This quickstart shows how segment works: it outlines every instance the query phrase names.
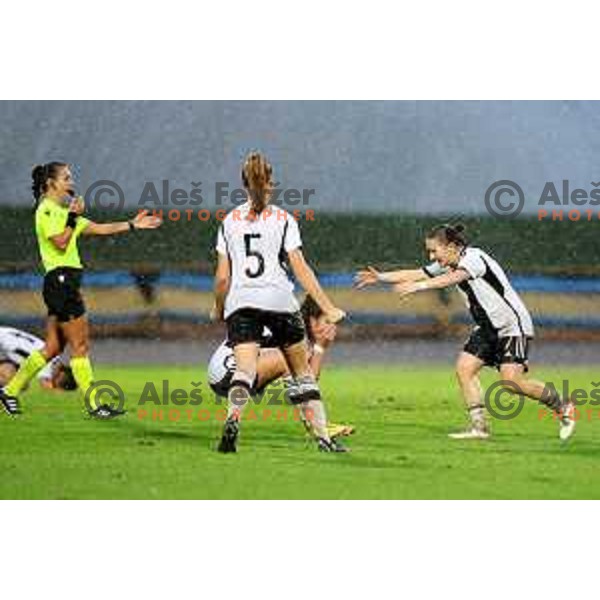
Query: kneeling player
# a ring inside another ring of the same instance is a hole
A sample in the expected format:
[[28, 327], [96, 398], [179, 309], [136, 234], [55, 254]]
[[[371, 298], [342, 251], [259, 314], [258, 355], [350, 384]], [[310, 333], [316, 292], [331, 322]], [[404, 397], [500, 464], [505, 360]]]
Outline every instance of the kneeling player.
[[484, 413], [479, 373], [483, 366], [493, 366], [499, 370], [504, 386], [508, 392], [514, 392], [515, 387], [525, 396], [539, 401], [560, 416], [560, 439], [567, 440], [575, 429], [574, 403], [567, 398], [562, 399], [556, 391], [549, 393], [544, 383], [527, 377], [529, 344], [533, 336], [532, 319], [523, 302], [511, 285], [501, 266], [490, 256], [479, 248], [469, 246], [461, 226], [442, 225], [433, 229], [425, 239], [426, 250], [433, 263], [423, 269], [379, 273], [372, 268], [359, 272], [356, 279], [359, 288], [379, 282], [395, 284], [394, 289], [403, 296], [424, 290], [445, 288], [456, 285], [464, 297], [475, 322], [475, 327], [458, 358], [456, 372], [459, 383], [470, 417], [471, 424], [467, 431], [449, 435], [456, 439], [484, 439], [490, 436]]
[[[9, 327], [0, 327], [0, 386], [5, 385], [14, 375], [23, 361], [34, 351], [43, 348], [44, 341], [29, 333]], [[45, 389], [64, 390], [75, 390], [77, 386], [70, 367], [66, 364], [61, 354], [52, 360], [36, 375], [40, 386]]]
[[[323, 317], [323, 312], [312, 298], [307, 295], [301, 305], [300, 310], [306, 329], [310, 356], [309, 363], [315, 378], [319, 378], [322, 366], [323, 356], [330, 344], [334, 341], [336, 333], [336, 325], [327, 323]], [[298, 392], [298, 387], [291, 376], [284, 356], [280, 349], [275, 347], [270, 332], [266, 329], [259, 353], [254, 390], [258, 394], [268, 385], [281, 378], [283, 382], [289, 397], [293, 398]], [[209, 384], [216, 394], [223, 397], [227, 397], [236, 366], [233, 348], [225, 340], [213, 354], [209, 362], [208, 373]], [[349, 435], [354, 432], [354, 427], [330, 423], [327, 427], [330, 438]], [[304, 422], [308, 431], [312, 433], [309, 423]], [[304, 413], [300, 412], [301, 418]]]

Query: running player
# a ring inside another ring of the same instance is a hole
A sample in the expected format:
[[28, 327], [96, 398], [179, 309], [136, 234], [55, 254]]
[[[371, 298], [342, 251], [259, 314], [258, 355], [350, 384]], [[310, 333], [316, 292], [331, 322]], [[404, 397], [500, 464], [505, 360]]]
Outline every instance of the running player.
[[[322, 311], [313, 299], [307, 295], [301, 305], [300, 310], [306, 331], [309, 344], [309, 362], [311, 370], [317, 380], [319, 379], [325, 353], [335, 339], [337, 326], [325, 321]], [[253, 386], [253, 392], [260, 394], [266, 386], [282, 378], [288, 397], [293, 398], [298, 392], [297, 386], [290, 374], [285, 357], [281, 350], [275, 347], [271, 332], [265, 328], [260, 345], [255, 382]], [[214, 352], [209, 362], [208, 371], [208, 381], [213, 391], [219, 396], [227, 397], [236, 366], [234, 353], [231, 345], [226, 339]], [[353, 426], [328, 423], [327, 430], [331, 438], [350, 435], [355, 431]], [[309, 424], [305, 422], [308, 431], [312, 434]]]
[[218, 450], [225, 453], [236, 452], [241, 413], [249, 400], [256, 377], [260, 344], [265, 326], [271, 332], [275, 346], [281, 349], [299, 390], [295, 400], [306, 415], [310, 415], [311, 426], [320, 449], [327, 452], [343, 451], [342, 447], [332, 440], [327, 431], [327, 419], [319, 388], [309, 364], [305, 332], [297, 301], [293, 292], [293, 285], [288, 276], [288, 263], [301, 285], [315, 300], [323, 312], [326, 321], [335, 324], [346, 315], [334, 305], [322, 289], [312, 270], [305, 261], [301, 248], [302, 244], [297, 223], [286, 211], [278, 207], [267, 208], [273, 191], [272, 168], [261, 153], [253, 152], [247, 156], [242, 169], [242, 181], [249, 198], [245, 204], [229, 212], [219, 230], [217, 244], [218, 259], [215, 280], [215, 317], [226, 322], [228, 339], [234, 349], [236, 368], [228, 394], [228, 413]]
[[68, 343], [71, 353], [70, 366], [78, 386], [86, 401], [88, 412], [94, 418], [106, 419], [121, 415], [123, 411], [98, 403], [93, 385], [93, 371], [88, 354], [89, 344], [88, 324], [80, 288], [83, 269], [77, 244], [81, 235], [110, 235], [142, 229], [154, 229], [160, 225], [160, 219], [141, 212], [129, 221], [98, 224], [82, 216], [85, 207], [82, 197], [75, 198], [74, 184], [69, 166], [59, 161], [33, 167], [32, 176], [32, 189], [37, 208], [35, 214], [35, 226], [39, 249], [45, 273], [43, 288], [43, 298], [48, 310], [47, 330], [44, 348], [40, 350], [33, 350], [6, 386], [0, 389], [0, 404], [9, 415], [18, 415], [21, 411], [17, 397], [25, 388], [31, 379], [53, 359], [62, 353]]
[[[8, 327], [0, 327], [0, 386], [5, 385], [14, 375], [20, 366], [34, 350], [41, 351], [44, 346], [44, 341], [28, 332]], [[63, 354], [52, 359], [37, 375], [38, 382], [42, 388], [49, 390], [73, 390], [77, 387], [72, 370]]]
[[434, 262], [422, 269], [397, 271], [381, 273], [371, 267], [357, 274], [356, 281], [359, 288], [379, 282], [395, 284], [394, 289], [402, 297], [425, 290], [440, 289], [456, 285], [464, 297], [476, 324], [457, 361], [456, 373], [470, 418], [470, 426], [466, 431], [449, 435], [455, 439], [487, 439], [490, 434], [485, 415], [479, 373], [483, 366], [497, 367], [508, 392], [514, 393], [515, 388], [528, 397], [539, 401], [560, 415], [560, 439], [567, 440], [575, 429], [574, 403], [567, 399], [562, 399], [554, 390], [549, 394], [543, 382], [527, 378], [529, 346], [534, 334], [532, 320], [526, 307], [511, 285], [504, 271], [494, 259], [482, 250], [468, 245], [462, 225], [443, 225], [434, 228], [426, 238], [425, 245], [429, 258]]

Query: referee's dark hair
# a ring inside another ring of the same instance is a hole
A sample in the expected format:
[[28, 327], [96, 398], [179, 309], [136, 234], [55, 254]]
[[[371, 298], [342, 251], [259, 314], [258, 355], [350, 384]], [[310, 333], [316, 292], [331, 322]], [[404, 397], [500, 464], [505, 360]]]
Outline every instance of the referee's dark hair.
[[47, 183], [49, 179], [54, 179], [58, 176], [60, 169], [69, 166], [65, 163], [57, 161], [34, 166], [32, 170], [32, 191], [36, 207], [40, 198], [47, 190]]
[[460, 224], [453, 225], [445, 224], [434, 227], [427, 236], [427, 239], [436, 239], [446, 245], [452, 243], [458, 246], [464, 247], [468, 245], [468, 241], [466, 237], [464, 225]]

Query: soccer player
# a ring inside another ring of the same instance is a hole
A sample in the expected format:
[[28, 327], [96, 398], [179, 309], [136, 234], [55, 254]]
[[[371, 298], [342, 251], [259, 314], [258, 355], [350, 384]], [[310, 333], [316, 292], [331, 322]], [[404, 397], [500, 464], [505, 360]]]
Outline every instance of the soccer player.
[[77, 245], [80, 235], [110, 235], [144, 229], [154, 229], [160, 225], [160, 219], [141, 212], [129, 221], [98, 224], [82, 216], [84, 205], [82, 197], [75, 198], [74, 184], [69, 166], [59, 161], [33, 167], [32, 176], [32, 191], [36, 202], [35, 227], [41, 259], [45, 272], [43, 288], [43, 298], [48, 310], [47, 328], [44, 348], [31, 352], [5, 387], [0, 388], [0, 404], [9, 415], [14, 416], [21, 413], [18, 397], [34, 376], [69, 346], [71, 355], [70, 364], [74, 378], [86, 401], [88, 412], [94, 418], [105, 419], [117, 416], [125, 412], [97, 403], [93, 386], [94, 375], [88, 354], [89, 348], [88, 323], [80, 290], [83, 269]]
[[215, 277], [215, 298], [214, 317], [227, 323], [227, 337], [234, 349], [236, 367], [228, 394], [228, 413], [218, 450], [223, 453], [236, 452], [241, 413], [249, 400], [256, 376], [260, 344], [265, 326], [272, 334], [274, 343], [282, 352], [298, 387], [298, 394], [294, 400], [306, 415], [311, 415], [310, 420], [319, 449], [329, 452], [344, 451], [343, 447], [331, 439], [327, 431], [327, 419], [318, 384], [309, 364], [305, 332], [297, 301], [293, 292], [293, 285], [288, 276], [288, 261], [294, 274], [306, 292], [312, 296], [323, 312], [326, 321], [335, 324], [345, 316], [344, 312], [335, 306], [323, 291], [312, 270], [305, 261], [301, 248], [302, 244], [297, 223], [286, 211], [278, 207], [268, 208], [273, 188], [272, 167], [261, 153], [253, 152], [247, 156], [242, 168], [242, 181], [248, 196], [247, 202], [227, 214], [218, 232], [217, 247], [218, 259]]
[[[307, 295], [301, 305], [300, 310], [306, 331], [309, 344], [309, 362], [311, 370], [317, 380], [319, 379], [325, 353], [335, 339], [337, 326], [325, 321], [322, 311], [313, 299]], [[279, 348], [275, 347], [271, 332], [265, 328], [261, 340], [253, 391], [259, 395], [266, 386], [281, 378], [289, 398], [293, 398], [299, 391], [289, 371], [285, 356]], [[219, 396], [227, 397], [236, 366], [232, 345], [226, 339], [214, 352], [209, 362], [208, 371], [208, 381], [213, 391]], [[331, 438], [349, 435], [355, 431], [353, 426], [328, 423], [327, 430]], [[309, 423], [304, 422], [308, 432], [313, 434]]]
[[560, 415], [560, 438], [565, 441], [573, 434], [575, 426], [574, 403], [561, 397], [554, 391], [548, 393], [544, 383], [527, 377], [529, 346], [534, 333], [532, 320], [526, 307], [511, 285], [501, 266], [483, 250], [469, 246], [462, 225], [441, 225], [433, 229], [426, 237], [425, 247], [432, 264], [420, 269], [379, 272], [371, 267], [358, 273], [355, 279], [359, 288], [381, 282], [395, 284], [394, 289], [403, 297], [413, 293], [456, 285], [466, 301], [476, 325], [457, 360], [456, 373], [470, 418], [470, 425], [466, 431], [449, 435], [455, 439], [487, 439], [490, 434], [485, 417], [479, 374], [483, 366], [497, 367], [508, 392], [514, 392], [514, 385], [526, 396], [539, 401]]
[[[29, 356], [34, 351], [43, 349], [44, 341], [28, 332], [8, 327], [0, 327], [0, 386], [5, 385], [15, 374], [19, 367]], [[38, 382], [42, 388], [49, 390], [73, 390], [77, 387], [72, 370], [63, 354], [52, 359], [37, 375]]]

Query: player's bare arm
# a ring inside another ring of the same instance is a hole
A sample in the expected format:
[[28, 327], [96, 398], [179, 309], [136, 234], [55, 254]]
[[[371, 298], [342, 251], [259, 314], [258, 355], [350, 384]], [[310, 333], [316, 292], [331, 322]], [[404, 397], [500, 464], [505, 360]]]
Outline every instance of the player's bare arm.
[[458, 284], [469, 279], [470, 275], [463, 269], [456, 269], [444, 274], [431, 278], [420, 281], [400, 283], [394, 286], [394, 290], [402, 297], [421, 291], [436, 289], [441, 289]]
[[384, 272], [379, 271], [369, 265], [366, 269], [358, 271], [354, 279], [355, 287], [361, 289], [379, 283], [384, 283], [393, 284], [407, 282], [415, 282], [428, 278], [422, 269], [406, 269]]
[[231, 267], [229, 258], [225, 254], [218, 253], [218, 259], [214, 282], [214, 290], [215, 302], [211, 316], [214, 320], [223, 321], [224, 311], [225, 299], [229, 290], [231, 275]]
[[315, 341], [312, 348], [312, 352], [310, 357], [309, 364], [313, 373], [318, 380], [319, 378], [325, 353], [328, 348], [334, 341], [337, 333], [337, 327], [333, 324], [325, 322], [317, 322], [312, 328], [314, 339]]
[[324, 313], [327, 321], [331, 323], [336, 323], [342, 320], [345, 316], [345, 312], [335, 306], [321, 287], [311, 267], [307, 264], [302, 252], [299, 248], [293, 250], [288, 253], [289, 261], [294, 274], [306, 292], [313, 297]]

